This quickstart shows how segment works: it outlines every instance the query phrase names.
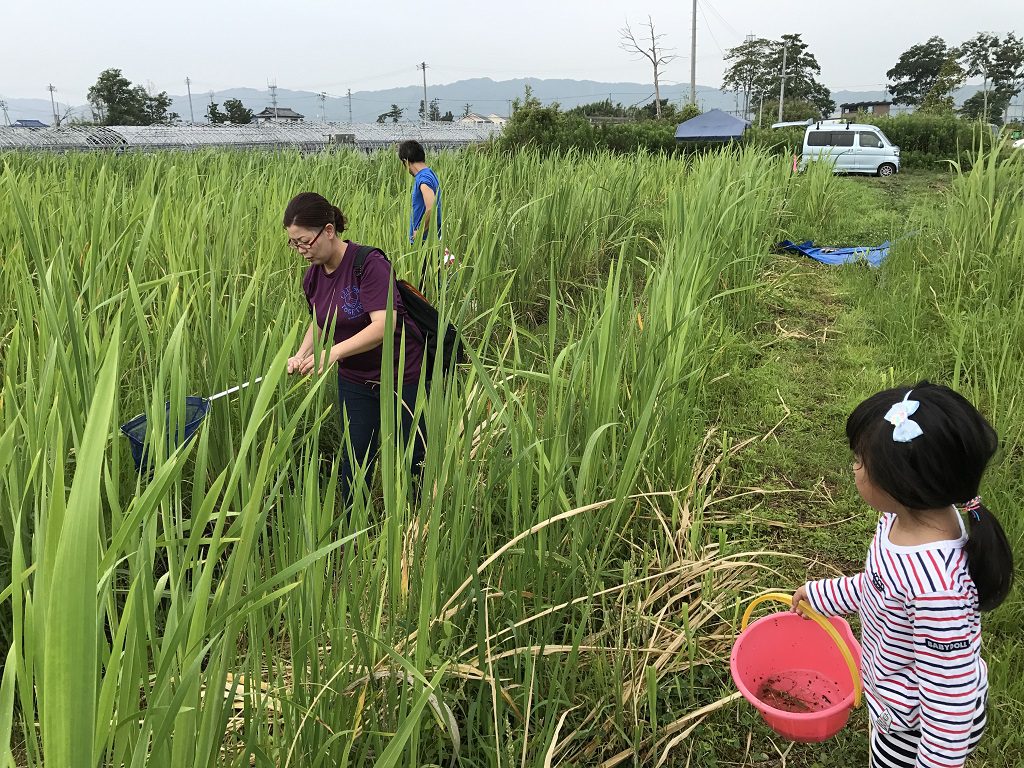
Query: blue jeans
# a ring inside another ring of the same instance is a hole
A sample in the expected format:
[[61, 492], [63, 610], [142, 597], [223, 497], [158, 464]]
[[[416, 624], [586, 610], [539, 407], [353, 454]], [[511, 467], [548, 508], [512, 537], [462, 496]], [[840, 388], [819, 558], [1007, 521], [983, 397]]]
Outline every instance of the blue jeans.
[[[377, 384], [358, 384], [342, 380], [339, 376], [339, 400], [341, 411], [342, 429], [347, 429], [355, 460], [366, 467], [365, 477], [369, 483], [379, 448], [380, 416], [380, 390]], [[413, 419], [416, 404], [417, 382], [402, 385], [402, 401], [404, 405], [399, 408], [402, 440], [407, 442], [414, 428]], [[425, 424], [421, 418], [413, 445], [412, 474], [417, 493], [422, 475], [426, 435]], [[340, 477], [340, 491], [346, 504], [351, 502], [351, 486], [353, 473], [347, 452], [343, 447]]]

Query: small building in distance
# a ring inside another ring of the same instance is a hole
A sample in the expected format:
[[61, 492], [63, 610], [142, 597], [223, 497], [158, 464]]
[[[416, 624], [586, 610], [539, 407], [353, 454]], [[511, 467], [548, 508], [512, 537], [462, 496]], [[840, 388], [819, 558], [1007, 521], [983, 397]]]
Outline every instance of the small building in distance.
[[304, 116], [287, 107], [267, 107], [262, 112], [254, 114], [252, 120], [253, 122], [264, 123], [274, 122], [291, 123], [303, 121]]
[[841, 112], [840, 117], [854, 117], [859, 114], [869, 114], [877, 116], [886, 116], [890, 114], [890, 110], [892, 105], [892, 101], [865, 101], [861, 102], [844, 103], [840, 105]]
[[12, 127], [20, 128], [43, 129], [50, 127], [46, 124], [36, 119], [19, 119], [14, 122]]
[[507, 119], [496, 114], [492, 114], [488, 116], [484, 116], [471, 112], [469, 114], [459, 118], [455, 121], [457, 124], [468, 125], [492, 125], [503, 126]]

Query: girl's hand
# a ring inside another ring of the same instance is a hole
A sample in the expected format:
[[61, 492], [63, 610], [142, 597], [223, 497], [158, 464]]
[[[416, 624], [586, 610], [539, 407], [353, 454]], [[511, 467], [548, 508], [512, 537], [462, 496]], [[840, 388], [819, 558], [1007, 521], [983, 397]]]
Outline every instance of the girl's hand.
[[801, 585], [794, 593], [792, 597], [791, 611], [796, 613], [804, 618], [808, 618], [801, 605], [802, 602], [809, 603], [806, 585]]

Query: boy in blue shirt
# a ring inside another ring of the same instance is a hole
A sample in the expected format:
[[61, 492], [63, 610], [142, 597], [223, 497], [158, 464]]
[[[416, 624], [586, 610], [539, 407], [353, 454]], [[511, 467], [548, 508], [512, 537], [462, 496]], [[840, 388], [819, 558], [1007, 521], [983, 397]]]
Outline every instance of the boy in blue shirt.
[[415, 245], [418, 235], [421, 241], [426, 241], [431, 230], [432, 220], [436, 219], [436, 233], [440, 241], [442, 230], [442, 214], [438, 176], [425, 164], [425, 152], [423, 146], [415, 140], [406, 140], [399, 145], [398, 154], [400, 160], [410, 175], [414, 176], [412, 195], [412, 211], [409, 228], [409, 242]]

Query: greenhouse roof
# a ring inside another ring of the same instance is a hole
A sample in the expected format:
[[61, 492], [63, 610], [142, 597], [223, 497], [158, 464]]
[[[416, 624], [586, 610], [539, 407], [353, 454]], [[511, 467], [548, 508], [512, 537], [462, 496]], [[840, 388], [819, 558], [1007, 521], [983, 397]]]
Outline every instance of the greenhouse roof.
[[242, 125], [101, 126], [75, 125], [39, 130], [28, 130], [0, 126], [0, 150], [33, 150], [60, 151], [92, 150], [149, 151], [164, 149], [235, 148], [295, 148], [311, 151], [335, 145], [350, 146], [367, 151], [389, 147], [407, 139], [415, 139], [429, 149], [452, 148], [485, 141], [500, 131], [500, 126], [492, 124], [473, 125], [450, 123], [409, 124], [405, 123], [253, 123]]

